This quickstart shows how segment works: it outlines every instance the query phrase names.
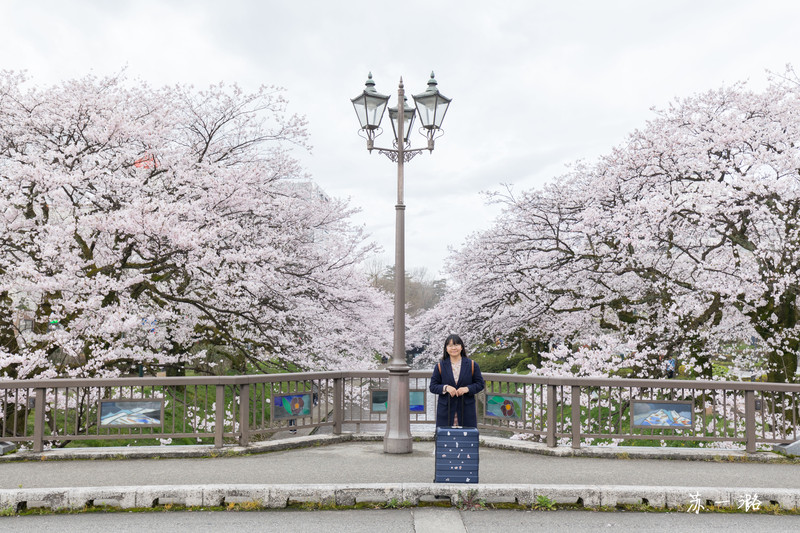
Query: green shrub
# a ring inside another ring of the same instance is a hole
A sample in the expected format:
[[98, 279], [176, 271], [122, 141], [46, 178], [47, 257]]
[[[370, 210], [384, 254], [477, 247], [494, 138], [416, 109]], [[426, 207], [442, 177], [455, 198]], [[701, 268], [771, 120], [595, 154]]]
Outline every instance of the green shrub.
[[521, 360], [517, 365], [515, 369], [516, 373], [527, 373], [531, 370], [527, 367], [535, 362], [532, 357], [528, 357]]

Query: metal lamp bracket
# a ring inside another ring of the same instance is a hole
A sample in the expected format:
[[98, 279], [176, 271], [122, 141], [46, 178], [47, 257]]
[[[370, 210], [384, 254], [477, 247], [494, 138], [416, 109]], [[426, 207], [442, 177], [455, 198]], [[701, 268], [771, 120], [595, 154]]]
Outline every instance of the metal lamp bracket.
[[[398, 162], [399, 156], [399, 151], [395, 149], [375, 148], [378, 152], [388, 157], [393, 162]], [[403, 151], [403, 158], [404, 162], [410, 162], [415, 156], [429, 149], [427, 148], [423, 149], [407, 149]]]

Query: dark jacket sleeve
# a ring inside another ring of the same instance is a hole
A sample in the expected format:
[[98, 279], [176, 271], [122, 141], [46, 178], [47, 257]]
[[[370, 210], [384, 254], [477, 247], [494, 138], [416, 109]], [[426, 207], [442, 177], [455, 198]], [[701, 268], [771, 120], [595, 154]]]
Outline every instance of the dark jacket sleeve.
[[442, 378], [441, 373], [439, 370], [439, 364], [436, 364], [434, 367], [432, 376], [430, 382], [429, 388], [430, 392], [437, 395], [441, 395], [443, 393], [445, 384], [442, 383]]
[[475, 361], [474, 366], [474, 372], [472, 376], [472, 383], [466, 387], [469, 389], [469, 394], [473, 395], [473, 396], [481, 392], [485, 387], [485, 382], [482, 376], [481, 371], [479, 365]]

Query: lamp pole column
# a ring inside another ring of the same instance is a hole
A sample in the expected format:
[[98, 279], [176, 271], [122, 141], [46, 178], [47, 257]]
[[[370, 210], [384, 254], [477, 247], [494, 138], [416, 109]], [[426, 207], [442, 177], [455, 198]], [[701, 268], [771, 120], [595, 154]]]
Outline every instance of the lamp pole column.
[[387, 409], [387, 422], [384, 440], [384, 453], [412, 453], [412, 439], [410, 429], [409, 398], [409, 367], [406, 361], [405, 348], [405, 293], [404, 218], [404, 150], [405, 146], [404, 117], [404, 85], [401, 77], [398, 90], [397, 147], [397, 163], [398, 167], [397, 180], [396, 227], [395, 258], [394, 335], [393, 357], [388, 367], [389, 375], [389, 395]]

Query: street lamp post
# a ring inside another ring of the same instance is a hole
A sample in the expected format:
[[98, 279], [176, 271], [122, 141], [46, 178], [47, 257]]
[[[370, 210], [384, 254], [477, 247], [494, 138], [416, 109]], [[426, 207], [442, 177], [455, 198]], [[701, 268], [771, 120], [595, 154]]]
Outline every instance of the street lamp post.
[[415, 116], [415, 109], [407, 106], [402, 78], [398, 87], [397, 107], [388, 109], [394, 135], [394, 148], [375, 148], [374, 141], [381, 132], [380, 123], [390, 97], [378, 93], [370, 72], [364, 92], [351, 100], [357, 114], [370, 152], [375, 149], [397, 163], [397, 186], [395, 256], [394, 334], [393, 355], [387, 368], [389, 372], [389, 389], [386, 430], [384, 438], [384, 453], [410, 453], [412, 449], [409, 409], [409, 368], [405, 354], [405, 310], [404, 163], [425, 150], [433, 152], [435, 139], [442, 133], [441, 124], [451, 100], [440, 94], [437, 88], [437, 84], [432, 71], [426, 92], [413, 96], [422, 124], [421, 131], [427, 138], [427, 147], [423, 149], [412, 149], [408, 140]]

